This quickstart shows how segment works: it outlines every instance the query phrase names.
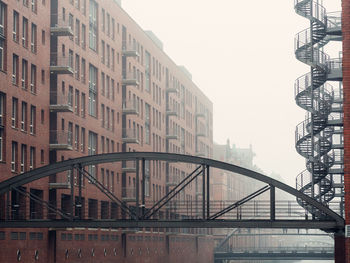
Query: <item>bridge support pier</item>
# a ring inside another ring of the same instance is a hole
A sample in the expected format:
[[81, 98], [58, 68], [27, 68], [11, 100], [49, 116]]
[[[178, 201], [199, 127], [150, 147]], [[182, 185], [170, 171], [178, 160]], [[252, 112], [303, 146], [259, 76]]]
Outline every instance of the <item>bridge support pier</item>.
[[339, 234], [335, 233], [334, 238], [334, 255], [335, 263], [346, 263], [346, 261], [345, 238], [344, 233]]

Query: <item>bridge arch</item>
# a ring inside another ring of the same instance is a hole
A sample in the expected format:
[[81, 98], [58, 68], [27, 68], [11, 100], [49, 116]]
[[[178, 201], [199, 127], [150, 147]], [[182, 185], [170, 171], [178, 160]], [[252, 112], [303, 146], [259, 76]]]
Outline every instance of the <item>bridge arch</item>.
[[338, 229], [344, 229], [344, 219], [332, 210], [308, 196], [281, 182], [257, 172], [235, 165], [211, 159], [194, 156], [180, 154], [156, 152], [128, 152], [126, 153], [112, 153], [95, 155], [71, 159], [38, 168], [34, 170], [12, 177], [0, 183], [0, 194], [4, 194], [12, 189], [20, 186], [48, 176], [54, 173], [58, 173], [66, 171], [78, 166], [84, 166], [115, 162], [135, 160], [155, 160], [176, 162], [196, 164], [228, 171], [236, 173], [259, 181], [281, 190], [294, 196], [314, 207], [328, 218], [336, 223]]

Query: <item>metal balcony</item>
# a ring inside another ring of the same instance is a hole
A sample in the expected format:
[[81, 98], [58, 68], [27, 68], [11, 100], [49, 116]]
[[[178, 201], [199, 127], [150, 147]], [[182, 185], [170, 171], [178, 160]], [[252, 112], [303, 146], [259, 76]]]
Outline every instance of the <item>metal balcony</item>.
[[63, 19], [63, 15], [52, 14], [51, 17], [51, 24], [50, 29], [51, 35], [56, 36], [73, 36], [74, 34], [72, 27], [69, 24], [69, 23], [68, 19], [64, 20]]
[[136, 171], [136, 165], [135, 161], [126, 161], [122, 168], [122, 172], [129, 173], [135, 173]]
[[199, 157], [205, 157], [206, 156], [205, 151], [200, 149], [201, 150], [196, 150], [196, 154], [195, 155]]
[[167, 133], [166, 138], [168, 140], [178, 140], [178, 135], [174, 134], [170, 134], [172, 133], [168, 134]]
[[0, 129], [4, 129], [5, 127], [5, 121], [3, 116], [1, 114], [0, 117]]
[[134, 187], [129, 188], [127, 187], [123, 187], [122, 190], [122, 200], [126, 202], [135, 202], [136, 200], [136, 188]]
[[70, 183], [68, 182], [50, 182], [49, 185], [49, 189], [70, 189], [71, 187], [70, 188]]
[[65, 131], [61, 131], [53, 130], [55, 131], [50, 131], [50, 145], [49, 143], [50, 150], [72, 150], [72, 140], [73, 142], [72, 133], [70, 132]]
[[341, 81], [343, 77], [342, 74], [342, 58], [334, 58], [336, 59], [331, 59], [327, 61], [327, 65], [328, 69], [327, 79], [333, 81]]
[[166, 180], [166, 186], [174, 186], [178, 185], [178, 180], [174, 174], [171, 173], [167, 175]]
[[178, 91], [178, 90], [173, 84], [169, 83], [169, 85], [165, 88], [167, 89], [165, 89], [167, 93], [177, 93]]
[[201, 131], [196, 131], [196, 136], [199, 137], [206, 137], [206, 135], [205, 131], [203, 131], [199, 130]]
[[341, 36], [342, 34], [342, 21], [341, 12], [329, 12], [331, 13], [327, 13], [327, 34], [330, 35], [337, 36]]
[[50, 92], [50, 107], [49, 105], [50, 112], [73, 112], [73, 105], [72, 107], [73, 99], [73, 94], [69, 95], [69, 94], [66, 95], [61, 92]]
[[130, 143], [139, 144], [139, 138], [138, 138], [136, 129], [123, 129], [122, 132], [122, 141], [125, 143]]
[[196, 118], [205, 118], [205, 116], [204, 112], [196, 112], [195, 115]]
[[50, 55], [50, 72], [56, 74], [72, 74], [74, 73], [73, 66], [73, 61], [69, 59], [69, 57], [62, 56], [58, 56], [56, 55], [58, 54], [54, 53]]
[[139, 114], [139, 110], [137, 106], [137, 101], [135, 100], [129, 100], [131, 101], [127, 101], [123, 102], [122, 107], [122, 113], [128, 115], [137, 115]]
[[137, 74], [135, 73], [129, 73], [127, 74], [123, 74], [122, 81], [122, 85], [134, 86], [138, 86], [139, 84], [139, 82], [137, 78]]
[[129, 43], [129, 44], [125, 41], [123, 41], [122, 46], [122, 55], [128, 57], [139, 57], [139, 54], [137, 50], [136, 44]]
[[177, 140], [178, 138], [178, 136], [175, 130], [171, 130], [167, 132], [166, 137], [167, 140]]
[[177, 116], [177, 111], [174, 109], [170, 107], [171, 108], [167, 108], [166, 111], [166, 116]]

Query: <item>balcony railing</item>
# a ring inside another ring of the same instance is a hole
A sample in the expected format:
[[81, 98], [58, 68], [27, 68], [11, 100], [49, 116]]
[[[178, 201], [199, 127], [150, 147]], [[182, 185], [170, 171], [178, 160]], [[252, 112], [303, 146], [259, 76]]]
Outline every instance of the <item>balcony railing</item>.
[[49, 188], [52, 189], [70, 189], [71, 185], [70, 183], [71, 177], [71, 171], [64, 171], [66, 172], [57, 173], [52, 179], [50, 178], [49, 184]]
[[74, 73], [73, 64], [69, 57], [64, 56], [60, 56], [56, 53], [51, 53], [50, 58], [50, 69], [51, 73], [60, 74], [72, 74]]
[[132, 143], [139, 144], [139, 137], [137, 133], [137, 131], [138, 130], [130, 128], [132, 129], [122, 129], [122, 141], [126, 143]]
[[171, 130], [169, 131], [168, 131], [166, 135], [166, 139], [170, 140], [171, 139], [177, 140], [178, 139], [178, 135], [177, 135], [176, 131], [172, 130], [174, 131]]
[[123, 164], [122, 171], [123, 172], [128, 173], [132, 173], [136, 172], [136, 162], [134, 161], [125, 161], [125, 164]]
[[169, 116], [177, 116], [177, 111], [175, 107], [171, 105], [169, 105], [166, 110], [166, 115]]
[[166, 186], [175, 186], [179, 183], [179, 179], [178, 176], [177, 176], [173, 173], [169, 173], [168, 175], [167, 173], [166, 180]]
[[128, 43], [125, 41], [123, 41], [122, 44], [122, 55], [129, 57], [137, 57], [139, 56], [139, 52], [138, 54], [136, 43]]
[[198, 118], [202, 117], [200, 118], [205, 118], [205, 113], [202, 111], [197, 111], [195, 114], [196, 117]]
[[139, 84], [139, 83], [136, 72], [132, 72], [124, 74], [123, 75], [122, 80], [122, 84], [125, 85], [134, 86], [138, 86]]
[[127, 201], [131, 202], [136, 200], [136, 188], [134, 187], [123, 187], [122, 190], [122, 197], [123, 201], [129, 202]]
[[328, 34], [332, 34], [336, 35], [341, 34], [342, 15], [340, 10], [340, 12], [335, 12], [327, 13], [327, 28]]
[[131, 100], [127, 101], [124, 101], [122, 105], [122, 108], [123, 114], [134, 115], [138, 115], [139, 113], [138, 105], [136, 100]]
[[73, 36], [74, 34], [73, 29], [69, 23], [68, 19], [63, 20], [63, 15], [61, 14], [52, 14], [51, 17], [51, 22], [50, 31], [52, 35], [57, 36]]
[[196, 156], [201, 157], [205, 157], [206, 155], [205, 150], [203, 149], [200, 149], [196, 150]]
[[73, 138], [72, 133], [67, 131], [61, 131], [54, 130], [50, 131], [50, 149], [53, 150], [72, 150], [72, 146]]
[[176, 87], [170, 82], [166, 88], [166, 92], [171, 93], [177, 93], [178, 91]]
[[50, 111], [53, 112], [73, 112], [73, 94], [63, 94], [63, 92], [59, 91], [57, 92], [50, 92]]
[[203, 130], [199, 130], [197, 131], [196, 132], [196, 136], [199, 137], [206, 137], [206, 132]]
[[342, 78], [342, 57], [338, 57], [340, 58], [336, 58], [327, 60], [328, 76], [327, 76], [329, 80], [341, 80]]

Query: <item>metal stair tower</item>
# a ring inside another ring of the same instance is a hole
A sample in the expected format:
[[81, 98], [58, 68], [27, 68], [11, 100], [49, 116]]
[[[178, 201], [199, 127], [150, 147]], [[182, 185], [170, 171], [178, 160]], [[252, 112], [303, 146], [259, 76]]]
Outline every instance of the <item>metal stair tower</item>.
[[[340, 198], [341, 210], [342, 212], [343, 190], [343, 139], [342, 86], [340, 82], [338, 88], [333, 88], [327, 81], [342, 81], [342, 71], [341, 58], [333, 59], [323, 51], [325, 45], [331, 41], [341, 41], [341, 13], [327, 13], [320, 0], [295, 0], [294, 6], [296, 13], [310, 21], [310, 27], [296, 34], [295, 39], [295, 55], [297, 59], [310, 67], [310, 72], [298, 78], [295, 82], [295, 96], [296, 104], [307, 111], [305, 120], [297, 125], [295, 135], [296, 151], [306, 159], [306, 169], [296, 177], [296, 189], [328, 206], [330, 201], [336, 197]], [[300, 199], [296, 201], [314, 216], [319, 217], [318, 213]]]

